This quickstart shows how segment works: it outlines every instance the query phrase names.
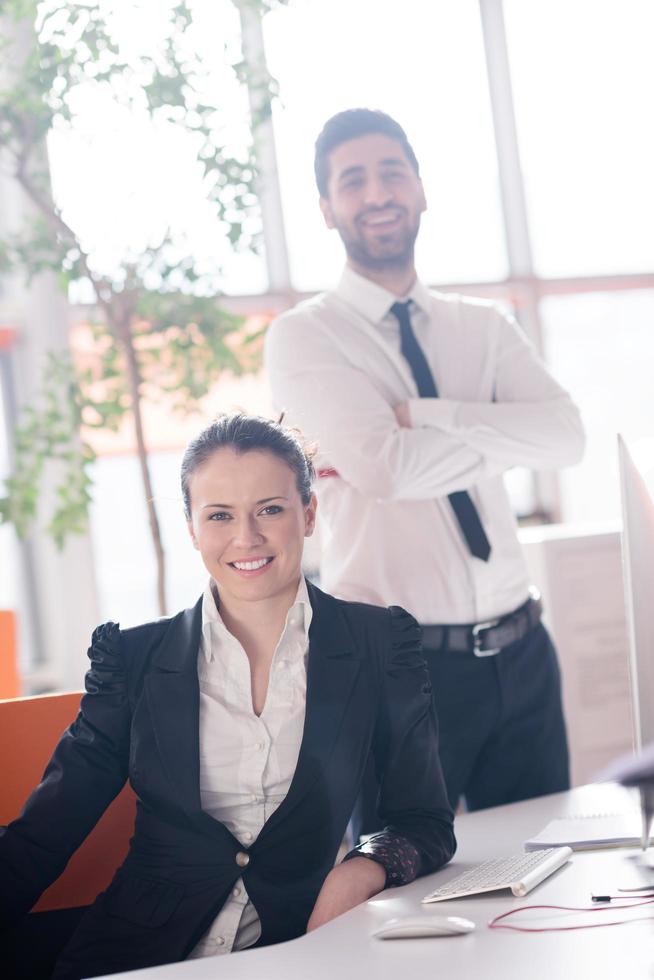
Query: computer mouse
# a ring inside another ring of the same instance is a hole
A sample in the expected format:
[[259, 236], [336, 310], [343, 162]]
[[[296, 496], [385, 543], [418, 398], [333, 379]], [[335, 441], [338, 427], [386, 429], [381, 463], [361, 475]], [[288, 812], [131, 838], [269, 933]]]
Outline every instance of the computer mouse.
[[430, 915], [425, 914], [399, 917], [391, 919], [382, 924], [372, 935], [379, 939], [391, 939], [450, 936], [470, 933], [476, 928], [475, 923], [468, 919], [460, 916]]

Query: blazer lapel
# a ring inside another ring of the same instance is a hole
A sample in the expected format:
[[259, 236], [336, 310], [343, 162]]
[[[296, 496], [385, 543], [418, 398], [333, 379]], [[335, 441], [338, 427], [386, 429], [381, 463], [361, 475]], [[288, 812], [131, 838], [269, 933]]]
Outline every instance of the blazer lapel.
[[343, 715], [360, 669], [360, 657], [338, 602], [307, 582], [313, 614], [309, 635], [305, 724], [297, 765], [287, 796], [264, 826], [257, 841], [261, 841], [280, 820], [284, 820], [309, 791], [329, 758], [333, 745], [339, 734]]
[[[194, 608], [185, 611], [172, 621], [145, 681], [146, 697], [160, 757], [175, 794], [175, 800], [204, 831], [213, 834], [226, 828], [202, 810], [199, 785], [199, 684], [197, 670], [197, 658], [201, 636], [201, 598]], [[322, 771], [340, 731], [342, 718], [360, 669], [360, 657], [338, 602], [307, 582], [313, 613], [309, 634], [306, 710], [303, 736], [296, 769], [287, 796], [262, 829], [258, 842], [302, 800]]]
[[202, 598], [194, 607], [183, 612], [172, 621], [145, 681], [146, 695], [157, 746], [161, 760], [175, 793], [175, 801], [194, 817], [201, 812], [199, 781], [199, 684], [197, 670], [197, 659], [201, 635]]

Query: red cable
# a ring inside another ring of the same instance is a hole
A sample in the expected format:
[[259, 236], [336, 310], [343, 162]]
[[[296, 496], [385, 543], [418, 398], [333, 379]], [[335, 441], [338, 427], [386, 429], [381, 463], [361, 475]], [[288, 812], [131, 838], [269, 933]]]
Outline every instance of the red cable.
[[[501, 921], [517, 913], [532, 910], [551, 910], [585, 912], [596, 912], [611, 911], [615, 908], [626, 909], [654, 903], [654, 897], [645, 900], [612, 907], [608, 905], [585, 907], [572, 907], [552, 905], [538, 905], [522, 906], [510, 910], [495, 917], [489, 921], [488, 927], [492, 929], [503, 929], [521, 932], [531, 932], [570, 931], [584, 929], [626, 924], [638, 921], [653, 920], [654, 916], [650, 916], [571, 926], [556, 926], [534, 927], [500, 924]], [[621, 900], [625, 896], [608, 896], [613, 900]]]

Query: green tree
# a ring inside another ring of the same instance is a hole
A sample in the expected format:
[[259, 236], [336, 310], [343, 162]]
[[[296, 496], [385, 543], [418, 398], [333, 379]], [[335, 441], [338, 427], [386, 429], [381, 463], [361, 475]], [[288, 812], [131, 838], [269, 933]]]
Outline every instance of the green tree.
[[[0, 520], [10, 521], [23, 536], [36, 518], [39, 487], [47, 460], [58, 460], [60, 478], [49, 530], [60, 545], [68, 534], [86, 529], [94, 450], [80, 439], [80, 426], [117, 428], [127, 414], [132, 422], [157, 566], [157, 596], [161, 613], [165, 613], [165, 559], [151, 478], [142, 409], [144, 394], [165, 396], [179, 411], [193, 411], [225, 368], [236, 374], [257, 368], [260, 334], [247, 334], [243, 320], [218, 307], [218, 268], [206, 270], [174, 231], [168, 231], [155, 243], [104, 268], [51, 197], [44, 138], [55, 127], [75, 131], [80, 92], [109, 92], [113, 100], [150, 123], [173, 126], [192, 141], [204, 194], [232, 247], [257, 249], [258, 210], [255, 189], [256, 169], [252, 141], [243, 153], [231, 152], [221, 134], [221, 105], [207, 82], [209, 71], [188, 40], [193, 26], [193, 8], [183, 0], [167, 7], [165, 29], [148, 51], [127, 50], [112, 27], [112, 5], [106, 0], [0, 0], [0, 13], [14, 29], [0, 47], [0, 56], [13, 64], [12, 81], [0, 94], [0, 152], [38, 218], [23, 233], [0, 242], [0, 271], [20, 267], [30, 278], [45, 270], [55, 270], [65, 290], [74, 282], [89, 285], [100, 315], [93, 327], [98, 355], [94, 366], [80, 371], [68, 357], [50, 354], [40, 399], [25, 410], [15, 437], [16, 463], [0, 505]], [[258, 104], [264, 117], [269, 111], [273, 88], [269, 76], [257, 71]], [[241, 86], [254, 83], [241, 59], [233, 61], [232, 71]], [[267, 0], [231, 0], [235, 6], [269, 8]], [[28, 28], [34, 44], [14, 43]]]

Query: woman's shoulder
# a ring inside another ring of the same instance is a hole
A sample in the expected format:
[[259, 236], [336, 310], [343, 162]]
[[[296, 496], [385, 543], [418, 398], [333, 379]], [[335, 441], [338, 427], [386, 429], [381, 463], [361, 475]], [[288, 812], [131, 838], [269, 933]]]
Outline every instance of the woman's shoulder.
[[196, 628], [201, 600], [195, 606], [172, 615], [161, 617], [142, 623], [122, 628], [119, 623], [109, 621], [100, 625], [93, 631], [91, 647], [117, 651], [121, 649], [126, 650], [143, 650], [157, 645], [172, 632], [177, 631], [191, 632]]
[[332, 609], [338, 609], [345, 617], [348, 623], [356, 627], [375, 628], [386, 631], [391, 630], [393, 634], [402, 634], [409, 631], [415, 633], [419, 639], [420, 628], [412, 615], [400, 606], [384, 606], [338, 598], [320, 590], [314, 585], [310, 585], [310, 592], [319, 599], [320, 605], [324, 603], [333, 604]]

